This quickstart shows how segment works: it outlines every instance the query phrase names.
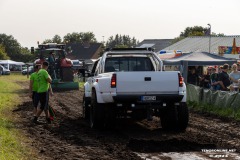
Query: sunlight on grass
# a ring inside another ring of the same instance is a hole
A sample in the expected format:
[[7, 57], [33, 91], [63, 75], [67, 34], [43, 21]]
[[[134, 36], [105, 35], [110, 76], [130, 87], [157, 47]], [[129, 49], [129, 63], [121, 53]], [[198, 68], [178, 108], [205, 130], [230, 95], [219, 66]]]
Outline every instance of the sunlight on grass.
[[84, 83], [86, 82], [79, 82], [79, 88], [84, 88]]
[[22, 89], [20, 85], [15, 82], [21, 82], [28, 81], [27, 77], [19, 74], [18, 75], [16, 74], [17, 75], [1, 76], [0, 77], [0, 159], [3, 160], [10, 160], [27, 159], [28, 152], [27, 149], [21, 142], [24, 138], [24, 136], [16, 129], [14, 124], [11, 110], [19, 104], [21, 103], [21, 101], [19, 97], [19, 93], [20, 95]]

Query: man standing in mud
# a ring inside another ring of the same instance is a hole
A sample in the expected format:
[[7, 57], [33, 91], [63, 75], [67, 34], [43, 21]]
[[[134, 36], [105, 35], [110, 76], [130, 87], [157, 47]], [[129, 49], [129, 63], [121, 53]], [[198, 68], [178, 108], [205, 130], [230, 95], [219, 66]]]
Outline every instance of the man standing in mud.
[[38, 64], [34, 66], [34, 70], [35, 72], [30, 75], [30, 79], [29, 92], [29, 97], [32, 98], [33, 106], [34, 107], [33, 111], [33, 115], [36, 116], [38, 104], [39, 102], [39, 97], [37, 92], [38, 90], [38, 81], [37, 77], [38, 79], [37, 74], [40, 69], [41, 69], [41, 65], [38, 65]]
[[49, 63], [45, 61], [44, 63], [43, 61], [42, 70], [41, 68], [37, 74], [38, 82], [39, 86], [38, 87], [38, 93], [41, 106], [37, 109], [37, 113], [36, 116], [34, 116], [33, 122], [37, 124], [39, 123], [38, 120], [38, 118], [41, 114], [44, 109], [44, 111], [46, 116], [46, 120], [49, 124], [51, 123], [51, 119], [50, 118], [48, 105], [49, 97], [49, 88], [50, 90], [50, 94], [52, 94], [52, 90], [50, 88], [50, 84], [52, 81], [51, 77], [50, 76], [47, 71]]

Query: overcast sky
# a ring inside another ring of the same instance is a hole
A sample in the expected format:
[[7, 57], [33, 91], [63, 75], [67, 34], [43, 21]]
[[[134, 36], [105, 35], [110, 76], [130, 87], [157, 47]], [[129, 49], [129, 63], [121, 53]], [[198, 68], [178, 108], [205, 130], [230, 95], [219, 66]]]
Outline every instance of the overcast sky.
[[26, 47], [37, 46], [37, 40], [41, 42], [46, 39], [50, 39], [57, 34], [62, 37], [68, 33], [77, 32], [87, 32], [89, 31], [94, 33], [98, 41], [102, 41], [104, 36], [105, 42], [111, 35], [124, 34], [133, 37], [140, 41], [144, 39], [171, 39], [177, 37], [187, 27], [200, 26], [207, 27], [209, 22], [212, 27], [212, 32], [219, 33], [223, 33], [226, 35], [240, 35], [240, 0], [202, 0], [198, 1], [192, 0], [0, 0], [0, 33], [14, 36], [22, 46]]

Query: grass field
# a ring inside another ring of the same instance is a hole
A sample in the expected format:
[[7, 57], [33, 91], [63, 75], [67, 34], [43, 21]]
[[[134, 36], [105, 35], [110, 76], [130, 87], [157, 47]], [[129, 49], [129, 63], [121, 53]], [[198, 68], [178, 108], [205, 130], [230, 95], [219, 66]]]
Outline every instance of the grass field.
[[27, 140], [27, 138], [18, 130], [16, 128], [14, 124], [14, 117], [12, 117], [12, 109], [21, 103], [21, 99], [19, 98], [19, 94], [21, 94], [21, 86], [16, 83], [16, 81], [28, 81], [27, 77], [19, 74], [15, 74], [15, 75], [4, 76], [0, 76], [0, 159], [3, 160], [9, 160], [30, 159], [32, 159], [27, 157], [31, 157], [32, 153], [31, 152], [24, 144]]
[[188, 102], [188, 107], [196, 111], [199, 111], [207, 113], [211, 113], [219, 116], [231, 118], [236, 120], [240, 120], [240, 108], [227, 108], [219, 107], [207, 104], [198, 104], [194, 102]]

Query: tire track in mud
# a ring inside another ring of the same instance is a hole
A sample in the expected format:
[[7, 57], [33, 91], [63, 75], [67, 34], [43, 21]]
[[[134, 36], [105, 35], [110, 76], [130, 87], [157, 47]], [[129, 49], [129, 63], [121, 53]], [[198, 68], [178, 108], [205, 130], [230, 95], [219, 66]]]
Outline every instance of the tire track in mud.
[[220, 147], [231, 148], [237, 149], [237, 152], [240, 152], [240, 133], [239, 122], [234, 121], [230, 121], [222, 120], [218, 118], [208, 117], [200, 115], [195, 113], [191, 113], [191, 118], [190, 124], [188, 129], [193, 133], [190, 134], [194, 134], [197, 136], [201, 137], [201, 139], [203, 139], [208, 136], [208, 140], [211, 141], [216, 144]]
[[[213, 116], [207, 116], [197, 113], [190, 113], [190, 120], [188, 129], [183, 133], [169, 132], [161, 129], [159, 118], [154, 117], [153, 121], [149, 122], [145, 120], [140, 122], [135, 122], [128, 119], [121, 119], [117, 120], [116, 128], [112, 130], [102, 130], [102, 131], [90, 129], [88, 122], [81, 118], [81, 105], [83, 92], [81, 91], [75, 91], [57, 92], [49, 99], [51, 100], [50, 105], [56, 110], [56, 117], [53, 124], [49, 125], [37, 125], [31, 124], [32, 113], [30, 98], [25, 98], [24, 104], [19, 106], [13, 111], [19, 116], [21, 121], [17, 124], [18, 128], [24, 130], [32, 140], [31, 146], [37, 149], [39, 153], [39, 159], [123, 159], [141, 159], [135, 152], [145, 153], [166, 152], [176, 151], [179, 152], [187, 152], [200, 151], [207, 148], [213, 149], [218, 148], [237, 148], [239, 153], [239, 134], [240, 129], [238, 129], [239, 123], [234, 121], [224, 121]], [[44, 121], [44, 116], [39, 119]]]

